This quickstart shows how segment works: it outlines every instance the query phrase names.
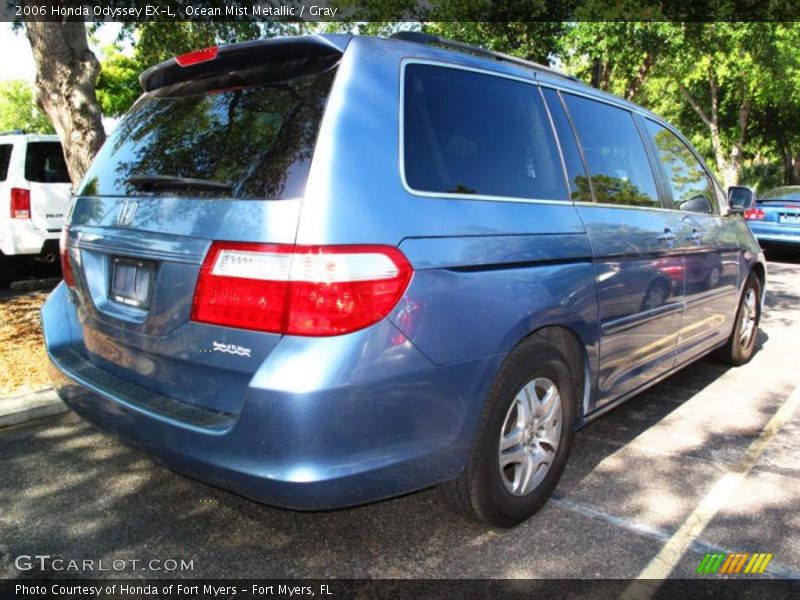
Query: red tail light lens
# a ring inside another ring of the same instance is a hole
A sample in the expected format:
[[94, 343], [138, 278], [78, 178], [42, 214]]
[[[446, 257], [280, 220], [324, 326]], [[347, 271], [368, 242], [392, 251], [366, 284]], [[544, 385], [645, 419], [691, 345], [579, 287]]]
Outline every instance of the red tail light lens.
[[67, 247], [67, 229], [66, 224], [62, 229], [59, 242], [60, 258], [62, 274], [63, 279], [66, 285], [71, 288], [75, 288], [75, 282]]
[[316, 336], [340, 335], [361, 329], [377, 322], [389, 314], [405, 292], [414, 270], [399, 250], [385, 246], [302, 246], [229, 243], [215, 242], [202, 265], [192, 309], [192, 321], [293, 335]]
[[380, 246], [312, 246], [295, 248], [290, 278], [290, 289], [287, 308], [286, 333], [296, 335], [319, 336], [342, 334], [364, 328], [381, 320], [396, 306], [406, 289], [413, 271], [406, 258], [397, 248]]
[[26, 189], [12, 188], [10, 192], [10, 216], [14, 219], [30, 219], [31, 215], [30, 204], [30, 191]]
[[261, 331], [282, 332], [292, 247], [272, 245], [237, 243], [213, 243], [202, 266], [193, 302], [191, 317], [193, 321]]
[[215, 59], [218, 53], [218, 46], [212, 46], [207, 48], [192, 51], [175, 57], [176, 62], [182, 67], [186, 67], [191, 65], [209, 61]]
[[758, 208], [751, 208], [744, 211], [743, 215], [746, 220], [765, 220], [765, 213], [762, 209]]

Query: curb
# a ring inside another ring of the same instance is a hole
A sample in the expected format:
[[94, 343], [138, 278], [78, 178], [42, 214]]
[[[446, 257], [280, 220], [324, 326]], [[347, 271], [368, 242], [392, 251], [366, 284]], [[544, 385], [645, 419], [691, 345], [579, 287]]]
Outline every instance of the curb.
[[61, 277], [49, 277], [37, 279], [13, 281], [9, 286], [9, 290], [13, 292], [24, 292], [47, 291], [52, 289], [61, 281]]
[[37, 419], [62, 413], [70, 409], [63, 403], [54, 390], [52, 389], [0, 401], [0, 428], [21, 424]]

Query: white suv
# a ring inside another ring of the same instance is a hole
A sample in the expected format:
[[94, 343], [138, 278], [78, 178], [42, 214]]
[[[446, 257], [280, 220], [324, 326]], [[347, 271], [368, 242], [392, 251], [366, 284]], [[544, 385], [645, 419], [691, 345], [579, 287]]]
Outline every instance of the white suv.
[[30, 266], [36, 261], [51, 264], [58, 258], [58, 240], [70, 199], [70, 181], [61, 146], [57, 136], [29, 134], [19, 131], [0, 133], [0, 285], [6, 284], [17, 266]]

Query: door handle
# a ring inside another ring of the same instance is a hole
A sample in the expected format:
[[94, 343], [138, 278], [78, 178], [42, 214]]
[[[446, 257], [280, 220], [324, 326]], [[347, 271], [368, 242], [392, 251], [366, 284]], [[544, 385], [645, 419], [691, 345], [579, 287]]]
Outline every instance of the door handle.
[[702, 244], [703, 240], [703, 235], [697, 229], [693, 229], [691, 234], [686, 237], [687, 241], [693, 242], [698, 246]]
[[669, 228], [665, 228], [664, 233], [658, 236], [657, 239], [658, 241], [663, 243], [669, 248], [673, 247], [676, 236]]

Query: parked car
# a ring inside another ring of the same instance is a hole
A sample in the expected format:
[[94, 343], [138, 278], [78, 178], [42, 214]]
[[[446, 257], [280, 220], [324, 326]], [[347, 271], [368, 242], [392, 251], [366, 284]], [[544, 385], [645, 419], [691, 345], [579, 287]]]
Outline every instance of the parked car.
[[70, 200], [70, 182], [61, 145], [57, 136], [29, 134], [18, 130], [0, 134], [0, 285], [6, 285], [13, 274], [41, 263], [54, 265], [59, 257], [59, 237]]
[[749, 224], [752, 231], [762, 246], [769, 246], [800, 249], [800, 186], [787, 186], [770, 189], [757, 201], [753, 207], [745, 211], [744, 215]]
[[[539, 65], [433, 37], [406, 34], [392, 40], [334, 35], [267, 40], [205, 49], [158, 64], [140, 77], [145, 93], [108, 139], [83, 181], [63, 238], [64, 282], [51, 294], [41, 313], [59, 394], [76, 412], [139, 450], [182, 473], [272, 505], [312, 511], [355, 505], [438, 485], [452, 505], [493, 527], [513, 527], [544, 505], [564, 470], [577, 429], [696, 359], [716, 350], [729, 364], [743, 365], [754, 353], [766, 276], [765, 260], [752, 234], [691, 145], [655, 114]], [[735, 187], [743, 208], [751, 191]]]

